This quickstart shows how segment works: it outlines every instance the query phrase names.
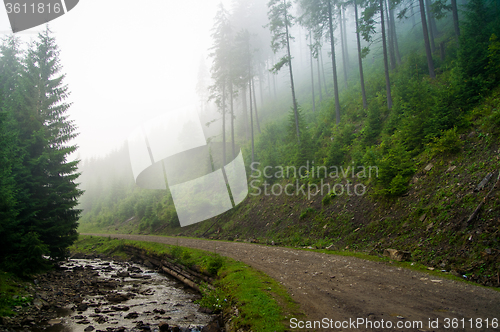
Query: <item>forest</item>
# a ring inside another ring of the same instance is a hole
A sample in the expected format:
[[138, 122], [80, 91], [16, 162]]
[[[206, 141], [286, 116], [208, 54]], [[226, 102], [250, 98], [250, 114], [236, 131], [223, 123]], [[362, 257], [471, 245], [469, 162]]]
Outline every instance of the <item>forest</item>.
[[[412, 250], [415, 259], [432, 264], [470, 264], [484, 249], [498, 246], [499, 209], [498, 200], [491, 202], [477, 221], [464, 223], [484, 197], [461, 192], [460, 182], [479, 182], [488, 173], [498, 171], [500, 52], [500, 6], [499, 0], [272, 0], [232, 1], [229, 8], [220, 3], [211, 29], [213, 45], [198, 63], [197, 105], [208, 143], [223, 143], [222, 160], [229, 162], [242, 148], [250, 189], [247, 200], [225, 214], [181, 229], [170, 191], [143, 189], [135, 185], [126, 144], [106, 156], [68, 162], [66, 157], [77, 148], [70, 141], [76, 134], [74, 124], [66, 118], [68, 89], [59, 70], [57, 45], [48, 30], [23, 53], [14, 37], [4, 41], [1, 51], [1, 143], [0, 149], [2, 241], [13, 245], [1, 247], [1, 268], [29, 273], [44, 267], [43, 253], [55, 259], [65, 257], [65, 250], [80, 232], [133, 233], [197, 236], [232, 240], [240, 238], [298, 246], [327, 246], [372, 252], [391, 246]], [[297, 190], [325, 184], [330, 185], [323, 195], [266, 195], [261, 193], [290, 185]], [[314, 175], [315, 167], [357, 170], [370, 167], [377, 169], [376, 176], [363, 176], [349, 172], [344, 176]], [[363, 195], [355, 197], [333, 191], [334, 185], [362, 185]], [[307, 172], [284, 176], [267, 170], [282, 167], [307, 167]], [[470, 245], [464, 240], [483, 226], [481, 241]], [[466, 179], [444, 177], [451, 166]], [[431, 238], [424, 232], [434, 228], [437, 234]], [[461, 259], [460, 250], [474, 253]]]
[[[171, 195], [168, 191], [142, 189], [136, 186], [128, 162], [127, 144], [103, 158], [84, 160], [81, 165], [81, 188], [85, 191], [79, 206], [83, 211], [79, 230], [84, 232], [128, 233], [180, 235], [226, 239], [255, 239], [259, 242], [323, 248], [330, 246], [375, 253], [392, 246], [413, 251], [413, 258], [430, 265], [458, 266], [465, 272], [495, 270], [494, 263], [480, 261], [485, 249], [498, 246], [498, 202], [494, 200], [474, 222], [467, 221], [486, 193], [475, 195], [473, 189], [485, 176], [498, 170], [498, 93], [500, 54], [499, 1], [392, 0], [350, 1], [315, 0], [289, 1], [234, 1], [229, 9], [220, 4], [212, 28], [213, 45], [200, 61], [197, 87], [198, 109], [208, 142], [223, 142], [223, 160], [231, 161], [238, 152], [235, 146], [241, 146], [244, 155], [250, 192], [245, 202], [222, 215], [189, 227], [180, 228]], [[325, 176], [312, 173], [322, 167], [355, 170], [377, 168], [376, 176]], [[362, 197], [332, 191], [335, 185], [357, 185]], [[318, 188], [326, 184], [330, 186], [318, 195], [294, 195], [302, 188]], [[265, 170], [307, 167], [306, 173], [286, 175]], [[483, 241], [467, 242], [473, 232], [479, 232]], [[282, 190], [287, 187], [295, 193], [287, 196]], [[449, 175], [450, 166], [457, 175]]]

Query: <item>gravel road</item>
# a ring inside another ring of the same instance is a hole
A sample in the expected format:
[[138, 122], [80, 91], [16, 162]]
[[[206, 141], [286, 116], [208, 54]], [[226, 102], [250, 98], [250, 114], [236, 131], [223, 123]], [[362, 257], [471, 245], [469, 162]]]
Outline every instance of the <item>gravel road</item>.
[[[216, 248], [217, 253], [243, 262], [279, 281], [285, 286], [295, 301], [299, 303], [307, 318], [301, 318], [301, 322], [294, 320], [290, 321], [290, 329], [303, 326], [308, 330], [355, 331], [500, 331], [500, 292], [494, 290], [440, 278], [379, 262], [368, 261], [352, 257], [347, 257], [294, 249], [237, 242], [226, 242], [154, 236], [128, 235], [111, 235], [111, 237], [171, 244], [212, 251]], [[315, 321], [321, 321], [325, 329], [307, 328], [308, 320], [312, 327]], [[109, 236], [109, 234], [87, 234], [98, 236]]]

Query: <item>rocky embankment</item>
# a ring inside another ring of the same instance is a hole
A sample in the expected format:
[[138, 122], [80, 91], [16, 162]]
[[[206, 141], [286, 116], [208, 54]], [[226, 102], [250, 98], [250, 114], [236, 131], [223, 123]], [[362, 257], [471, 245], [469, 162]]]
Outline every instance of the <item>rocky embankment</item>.
[[15, 308], [17, 315], [10, 317], [2, 317], [0, 331], [75, 331], [104, 331], [109, 332], [152, 331], [219, 331], [218, 326], [223, 325], [219, 317], [206, 312], [193, 302], [200, 296], [179, 282], [165, 276], [152, 269], [131, 262], [109, 261], [103, 257], [76, 255], [74, 258], [60, 265], [53, 271], [37, 276], [32, 285], [28, 286], [34, 301], [25, 306]]

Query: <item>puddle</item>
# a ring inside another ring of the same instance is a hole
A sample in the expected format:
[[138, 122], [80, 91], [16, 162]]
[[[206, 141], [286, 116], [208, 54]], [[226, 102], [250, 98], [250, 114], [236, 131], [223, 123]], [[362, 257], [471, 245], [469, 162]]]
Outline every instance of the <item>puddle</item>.
[[[62, 265], [62, 268], [71, 271], [92, 270], [92, 279], [78, 282], [92, 284], [87, 294], [73, 293], [64, 294], [73, 298], [74, 302], [56, 310], [56, 318], [44, 321], [30, 331], [37, 332], [67, 332], [110, 331], [159, 331], [158, 323], [164, 322], [172, 326], [177, 326], [181, 327], [180, 331], [188, 331], [197, 332], [212, 319], [210, 315], [198, 312], [199, 306], [193, 301], [200, 296], [190, 289], [185, 288], [183, 284], [165, 275], [136, 264], [128, 262], [105, 261], [98, 259], [72, 259]], [[68, 273], [69, 278], [73, 278], [72, 274]]]

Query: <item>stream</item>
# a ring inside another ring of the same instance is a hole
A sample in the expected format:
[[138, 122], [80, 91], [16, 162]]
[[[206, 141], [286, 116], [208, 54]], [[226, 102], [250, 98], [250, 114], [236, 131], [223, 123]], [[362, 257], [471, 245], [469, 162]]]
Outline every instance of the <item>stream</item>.
[[13, 331], [52, 332], [88, 332], [92, 331], [119, 332], [152, 331], [185, 331], [198, 332], [213, 319], [212, 315], [200, 312], [200, 306], [193, 302], [201, 296], [170, 277], [134, 263], [95, 259], [71, 259], [61, 264], [59, 270], [50, 272], [35, 281], [35, 293], [32, 305], [25, 310], [23, 317]]

